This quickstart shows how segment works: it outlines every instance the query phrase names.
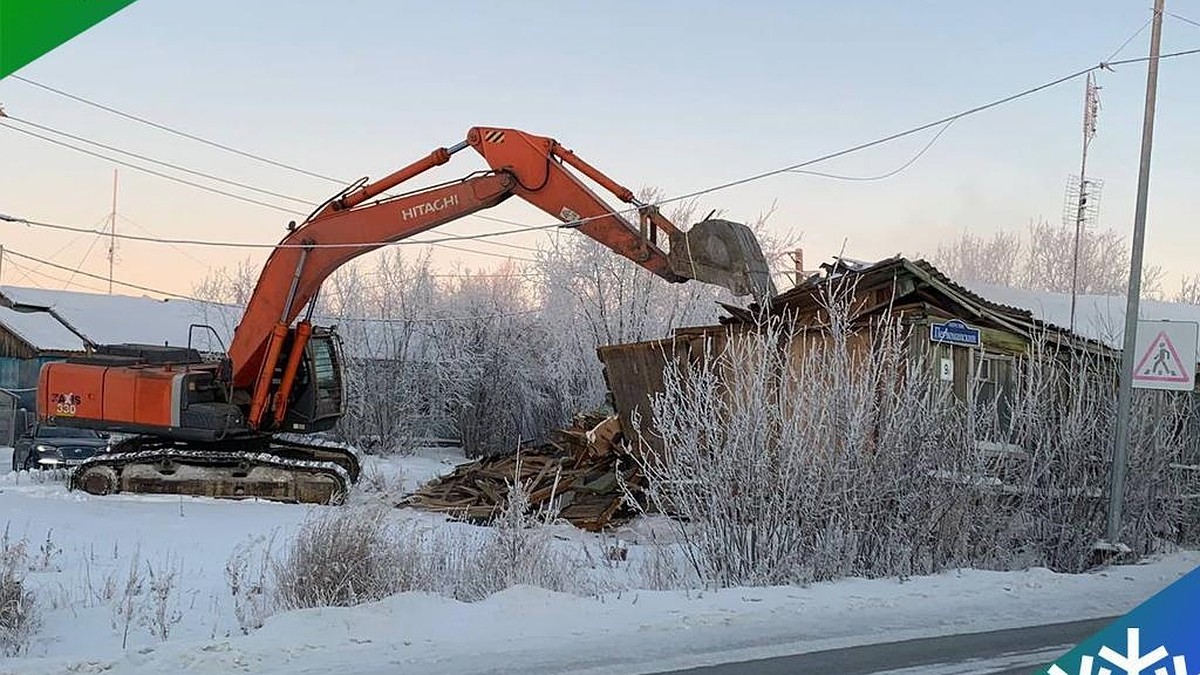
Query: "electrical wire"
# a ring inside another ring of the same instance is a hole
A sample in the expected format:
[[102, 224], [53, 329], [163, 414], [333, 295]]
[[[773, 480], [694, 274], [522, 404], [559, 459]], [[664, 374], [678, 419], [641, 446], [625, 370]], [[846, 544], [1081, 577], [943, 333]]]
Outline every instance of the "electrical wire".
[[[222, 248], [257, 249], [277, 249], [298, 248], [302, 249], [347, 248], [360, 248], [366, 246], [411, 245], [427, 245], [432, 244], [445, 245], [450, 242], [472, 241], [495, 236], [523, 233], [527, 231], [559, 226], [558, 224], [468, 235], [449, 235], [432, 239], [366, 242], [356, 243], [275, 244], [267, 243], [221, 241], [136, 235], [127, 233], [119, 233], [112, 235], [106, 231], [32, 220], [10, 215], [0, 214], [0, 221], [13, 222], [48, 229], [87, 234], [100, 234], [126, 240], [174, 245], [204, 246]], [[470, 253], [483, 253], [478, 251], [467, 249]]]
[[933, 137], [913, 156], [903, 164], [895, 169], [885, 173], [873, 176], [849, 176], [809, 170], [799, 169], [793, 170], [792, 173], [797, 173], [844, 181], [865, 182], [884, 180], [892, 177], [902, 172], [911, 166], [923, 156], [953, 124], [955, 120], [951, 120], [941, 127]]
[[1109, 56], [1105, 61], [1110, 61], [1118, 55], [1153, 22], [1153, 12], [1151, 9], [1152, 16], [1146, 20], [1139, 29], [1132, 34], [1111, 54]]
[[[400, 323], [434, 323], [476, 321], [482, 319], [501, 318], [530, 315], [540, 313], [542, 309], [532, 309], [512, 312], [497, 313], [488, 315], [457, 317], [430, 317], [391, 319], [326, 314], [318, 315], [322, 319], [350, 322], [383, 323], [387, 324]], [[113, 284], [142, 291], [184, 300], [239, 310], [245, 308], [241, 305], [215, 302], [191, 296], [124, 281], [112, 279]], [[18, 258], [64, 271], [73, 271], [68, 267], [6, 248], [4, 253]], [[109, 278], [86, 272], [79, 272], [80, 275], [107, 282]]]
[[[1115, 61], [1106, 61], [1053, 80], [931, 122], [844, 149], [777, 169], [771, 170], [658, 201], [655, 206], [693, 198], [782, 174], [880, 145], [964, 118], [1059, 85], [1100, 69], [1111, 69], [1115, 66], [1149, 61], [1152, 57], [1137, 57]], [[113, 279], [113, 284], [167, 296], [204, 302], [196, 298]], [[272, 245], [192, 240], [160, 240], [173, 243], [246, 247], [277, 247]], [[0, 214], [0, 220], [79, 232], [83, 229], [67, 226], [56, 226]], [[10, 255], [66, 271], [72, 271], [68, 267], [9, 250]], [[1200, 53], [1200, 49], [1190, 49], [1159, 55], [1159, 60], [1181, 57]], [[575, 220], [572, 225], [614, 215], [636, 212], [635, 208]], [[456, 237], [450, 240], [477, 239], [499, 235], [503, 233], [484, 233], [479, 235]], [[558, 223], [541, 226], [531, 226], [524, 231], [561, 227]], [[81, 271], [81, 275], [107, 281], [104, 277]], [[419, 243], [439, 243], [435, 240]], [[31, 133], [11, 127], [24, 133]]]
[[1200, 27], [1200, 22], [1198, 22], [1188, 18], [1172, 12], [1164, 11], [1164, 14], [1194, 26]]
[[[1115, 66], [1149, 61], [1151, 57], [1139, 57], [1117, 61], [1106, 61], [1050, 81], [940, 119], [835, 152], [777, 169], [760, 173], [695, 191], [657, 201], [654, 206], [690, 199], [789, 172], [890, 142], [937, 126], [948, 125], [955, 121], [1062, 84], [1099, 69], [1111, 69]], [[431, 244], [451, 247], [445, 241], [475, 240], [521, 232], [561, 227], [559, 222], [547, 225], [523, 227], [519, 230], [484, 233], [468, 236], [442, 238], [417, 242], [380, 242], [380, 244]], [[212, 245], [245, 248], [276, 248], [281, 245], [275, 245], [194, 240], [170, 240], [158, 238], [142, 238], [147, 240], [181, 244]], [[57, 226], [10, 216], [0, 216], [0, 220], [78, 232], [82, 229], [68, 226]], [[582, 223], [614, 215], [633, 213], [637, 209], [624, 209], [574, 221], [571, 226], [576, 227]], [[1159, 55], [1160, 60], [1185, 56], [1200, 53], [1200, 49], [1190, 49]], [[123, 283], [124, 285], [154, 292], [158, 291]], [[159, 174], [172, 180], [192, 184], [177, 178]], [[15, 130], [33, 135], [30, 131], [9, 127]], [[249, 200], [245, 197], [228, 193], [238, 199]], [[53, 139], [44, 139], [59, 144], [63, 143]], [[261, 204], [282, 210], [279, 206]], [[159, 173], [140, 167], [135, 167], [154, 173]], [[216, 189], [193, 184], [204, 189]], [[86, 150], [79, 149], [88, 154], [96, 154]], [[467, 251], [474, 254], [483, 252]]]
[[11, 260], [7, 261], [7, 262], [7, 267], [14, 269], [26, 280], [33, 285], [40, 289], [45, 289], [44, 286], [31, 276], [31, 274], [40, 274], [34, 270], [25, 267]]
[[19, 75], [13, 74], [8, 77], [55, 94], [130, 120], [144, 124], [175, 135], [208, 145], [249, 159], [340, 185], [345, 185], [353, 182], [325, 175], [253, 153], [245, 151], [163, 124], [114, 108]]
[[[933, 128], [949, 124], [956, 121], [1057, 86], [1097, 70], [1111, 70], [1116, 66], [1150, 61], [1148, 56], [1112, 61], [1107, 60], [1055, 79], [927, 123], [797, 163], [656, 201], [654, 206], [683, 201], [786, 173], [794, 173], [800, 169], [874, 147]], [[563, 227], [561, 223], [524, 226], [518, 229], [417, 241], [408, 240], [399, 242], [369, 242], [375, 245], [406, 244], [442, 244], [449, 241], [477, 240], [526, 232]], [[179, 239], [162, 239], [162, 243], [248, 248], [274, 248], [289, 246], [282, 245]], [[575, 228], [584, 223], [616, 215], [625, 215], [638, 212], [636, 207], [582, 218], [572, 222], [569, 227]], [[81, 228], [50, 224], [9, 216], [0, 216], [3, 220], [78, 232]], [[1190, 49], [1159, 55], [1160, 60], [1198, 54], [1200, 49]], [[343, 247], [351, 245], [334, 244], [318, 245], [314, 247]], [[28, 134], [25, 130], [9, 127]]]
[[[36, 269], [19, 264], [14, 261], [10, 260], [5, 263], [11, 265], [22, 271], [23, 276], [36, 286], [45, 290], [50, 290], [38, 283], [28, 275], [30, 274], [36, 275], [51, 282], [59, 284], [66, 284], [67, 280], [61, 277], [55, 276]], [[78, 281], [72, 281], [69, 285], [82, 289], [98, 293], [107, 293], [107, 290], [82, 283]]]
[[98, 241], [100, 241], [101, 236], [99, 234], [93, 238], [92, 241], [87, 248], [83, 257], [72, 271], [70, 275], [64, 284], [64, 287], [69, 286], [75, 275], [78, 274], [90, 255]]
[[176, 164], [133, 152], [34, 122], [9, 114], [4, 114], [4, 118], [50, 133], [124, 155], [193, 175], [262, 194], [292, 201], [311, 207], [317, 205], [313, 201], [274, 191], [265, 189], [205, 172], [192, 169]]
[[[1149, 56], [1113, 61], [1106, 61], [1050, 81], [940, 119], [841, 150], [798, 163], [673, 197], [656, 202], [655, 206], [689, 199], [764, 179], [851, 154], [973, 115], [1031, 95], [1076, 79], [1096, 70], [1110, 69], [1114, 66], [1150, 61]], [[1200, 48], [1159, 55], [1160, 60], [1191, 55], [1200, 53]], [[624, 212], [633, 212], [637, 209], [628, 209]], [[576, 222], [585, 222], [590, 219], [582, 219]]]
[[[199, 300], [189, 296], [113, 279], [112, 284], [166, 296], [190, 300]], [[67, 272], [77, 272], [69, 267], [28, 255], [6, 248], [5, 254]], [[109, 279], [100, 275], [82, 271], [78, 271], [78, 275], [107, 282]]]
[[[172, 244], [167, 244], [175, 251], [195, 262], [203, 266], [208, 266], [210, 262], [202, 260], [188, 252], [187, 250]], [[118, 218], [151, 236], [156, 236], [154, 232], [127, 217], [122, 214], [118, 214]]]
[[305, 217], [306, 213], [249, 197], [191, 181], [123, 160], [115, 158], [22, 128], [12, 125], [0, 119], [0, 125], [10, 130], [33, 137], [101, 159], [179, 183], [278, 211]]
[[[8, 115], [0, 115], [24, 124], [125, 155], [130, 156], [174, 169], [258, 192], [299, 202], [314, 208], [316, 203], [242, 183], [128, 151], [115, 147]], [[42, 140], [125, 166], [194, 187], [255, 204], [266, 206], [294, 215], [303, 216], [304, 212], [288, 209], [175, 177], [123, 161], [60, 141], [9, 125], [10, 129], [33, 136]], [[505, 236], [522, 232], [527, 226], [519, 222], [478, 214], [470, 214], [469, 217], [517, 226], [521, 229], [506, 231], [493, 236]], [[529, 252], [536, 252], [537, 248], [496, 241], [486, 243], [494, 246]], [[503, 257], [507, 256], [481, 251], [468, 251], [473, 253]], [[415, 240], [409, 243], [418, 244], [423, 240]]]

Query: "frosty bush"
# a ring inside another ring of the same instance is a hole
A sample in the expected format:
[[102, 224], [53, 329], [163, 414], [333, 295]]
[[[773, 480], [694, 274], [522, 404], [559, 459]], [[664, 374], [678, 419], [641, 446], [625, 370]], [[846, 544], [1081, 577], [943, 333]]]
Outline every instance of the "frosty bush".
[[[554, 591], [584, 594], [592, 592], [589, 583], [574, 561], [554, 546], [548, 527], [557, 515], [554, 511], [531, 512], [527, 486], [515, 479], [508, 486], [508, 492], [502, 509], [483, 545], [475, 556], [475, 572], [468, 571], [453, 593], [454, 597], [470, 601], [484, 598], [493, 593], [517, 585], [528, 585]], [[515, 474], [520, 475], [519, 463]]]
[[396, 554], [391, 542], [395, 541], [393, 526], [386, 521], [387, 509], [379, 507], [327, 509], [304, 524], [279, 559], [275, 560], [270, 572], [276, 605], [283, 609], [293, 609], [334, 606], [348, 606], [381, 599], [395, 592], [397, 585]]
[[41, 628], [41, 618], [35, 594], [25, 582], [25, 572], [29, 564], [26, 542], [10, 540], [7, 524], [0, 538], [0, 656], [18, 656], [26, 651], [33, 636]]
[[[900, 318], [887, 316], [866, 326], [850, 322], [853, 288], [828, 287], [824, 300], [827, 329], [804, 331], [786, 317], [773, 317], [730, 337], [719, 350], [710, 341], [704, 355], [667, 365], [663, 390], [651, 400], [656, 451], [648, 449], [639, 461], [650, 482], [645, 495], [651, 508], [676, 515], [678, 532], [699, 578], [714, 586], [792, 583], [848, 576], [899, 576], [930, 573], [957, 565], [1000, 568], [1040, 565], [1073, 572], [1085, 568], [1091, 545], [1101, 536], [1115, 393], [1111, 360], [1054, 349], [1043, 335], [1019, 363], [1008, 415], [973, 391], [968, 404], [958, 401], [908, 343], [908, 332]], [[1184, 449], [1180, 405], [1142, 399], [1134, 434], [1124, 539], [1144, 552], [1165, 538], [1177, 538], [1183, 521], [1177, 472], [1167, 470]]]
[[323, 606], [346, 606], [378, 600], [405, 591], [429, 592], [469, 602], [477, 601], [516, 585], [531, 585], [555, 591], [585, 594], [592, 592], [590, 580], [578, 570], [578, 563], [554, 546], [545, 514], [530, 514], [523, 486], [514, 486], [494, 529], [434, 527], [390, 521], [387, 515], [395, 510], [377, 505], [351, 506], [328, 510], [305, 523], [280, 556], [273, 556], [268, 549], [262, 556], [265, 572], [255, 578], [253, 571], [255, 555], [249, 546], [240, 547], [227, 564], [227, 575], [243, 631], [258, 627], [269, 612]]

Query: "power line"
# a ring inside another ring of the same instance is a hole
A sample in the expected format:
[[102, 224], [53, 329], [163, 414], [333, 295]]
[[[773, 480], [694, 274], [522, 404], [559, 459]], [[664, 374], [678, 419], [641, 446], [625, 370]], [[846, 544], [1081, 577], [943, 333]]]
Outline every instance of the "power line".
[[[320, 314], [318, 318], [350, 322], [385, 323], [431, 323], [475, 321], [483, 319], [502, 318], [535, 314], [541, 312], [541, 308], [485, 315], [457, 317], [417, 317], [394, 319], [349, 316], [345, 315]], [[113, 279], [111, 283], [142, 291], [189, 301], [236, 310], [245, 309], [242, 305], [221, 303], [132, 283]], [[5, 254], [64, 271], [73, 271], [68, 267], [5, 248]], [[80, 271], [80, 275], [108, 282], [107, 277]]]
[[[267, 195], [290, 200], [312, 207], [317, 205], [317, 202], [284, 194], [192, 169], [106, 144], [10, 115], [0, 114], [0, 117], [6, 117], [13, 120], [39, 129], [98, 147], [184, 172]], [[484, 214], [471, 214], [469, 217], [500, 223], [519, 226], [524, 224], [518, 222]], [[38, 86], [44, 86], [18, 76], [12, 76]], [[55, 91], [64, 95], [73, 96], [68, 93]], [[527, 250], [534, 250], [527, 247], [523, 247]]]
[[344, 186], [352, 181], [335, 178], [239, 149], [129, 113], [15, 74], [9, 77], [58, 95], [133, 121], [148, 125], [163, 131], [214, 147], [234, 154], [277, 167]]
[[[1150, 57], [1139, 57], [1117, 61], [1103, 62], [1056, 79], [934, 121], [847, 148], [798, 163], [731, 181], [656, 202], [656, 206], [662, 204], [685, 200], [785, 173], [844, 156], [886, 143], [976, 114], [1065, 83], [1097, 70], [1110, 69], [1114, 66], [1123, 65], [1148, 61]], [[1160, 60], [1196, 54], [1200, 52], [1199, 48], [1160, 55]], [[637, 209], [625, 209], [625, 213], [633, 212]], [[576, 222], [585, 222], [594, 218], [586, 218]]]
[[[449, 242], [472, 241], [490, 237], [515, 234], [558, 226], [559, 225], [534, 226], [518, 229], [480, 233], [472, 235], [450, 235], [433, 239], [415, 240], [409, 239], [355, 243], [277, 244], [249, 242], [239, 242], [148, 236], [126, 233], [117, 233], [115, 238], [136, 241], [175, 245], [185, 245], [249, 249], [282, 249], [291, 248], [312, 249], [333, 248], [337, 249], [369, 246], [445, 244]], [[0, 214], [0, 221], [14, 222], [36, 227], [78, 233], [111, 235], [106, 231], [32, 220], [10, 215]], [[468, 253], [487, 253], [466, 249]]]
[[22, 265], [15, 262], [11, 260], [7, 261], [7, 267], [14, 269], [27, 281], [40, 289], [46, 288], [31, 276], [31, 274], [40, 274], [34, 270], [26, 268]]
[[[1110, 69], [1114, 66], [1146, 61], [1149, 57], [1139, 57], [1119, 61], [1103, 62], [1050, 81], [934, 121], [834, 152], [787, 166], [657, 201], [656, 206], [685, 200], [789, 172], [874, 147], [939, 126], [948, 125], [958, 120], [1065, 83], [1099, 69]], [[519, 229], [416, 242], [371, 242], [380, 245], [398, 243], [441, 243], [445, 241], [471, 240], [517, 233], [562, 227], [561, 222], [536, 226], [523, 226]], [[274, 248], [278, 245], [266, 244], [180, 239], [162, 239], [163, 243], [244, 248]], [[8, 216], [0, 216], [1, 219], [37, 226], [74, 231], [81, 230], [70, 226], [55, 225]], [[582, 218], [571, 223], [572, 228], [580, 224], [614, 215], [626, 215], [637, 211], [636, 207]], [[1163, 54], [1160, 58], [1164, 59], [1200, 53], [1200, 48], [1185, 51]], [[315, 247], [344, 247], [349, 245], [333, 244], [323, 245], [319, 244]]]
[[71, 270], [71, 274], [64, 283], [64, 288], [70, 284], [76, 274], [78, 274], [87, 260], [94, 248], [96, 243], [100, 241], [102, 234], [94, 237], [86, 250], [84, 255], [75, 268]]
[[55, 283], [69, 285], [73, 286], [97, 293], [104, 294], [108, 292], [104, 289], [84, 284], [78, 281], [69, 281], [61, 277], [55, 276], [39, 270], [16, 263], [13, 261], [7, 261], [7, 263], [22, 271], [23, 276], [36, 286], [45, 290], [53, 290], [47, 289], [29, 276], [30, 273]]
[[[172, 249], [195, 262], [204, 266], [208, 266], [209, 262], [202, 260], [191, 254], [181, 247], [169, 244]], [[123, 221], [128, 223], [151, 236], [155, 236], [154, 232], [136, 222], [121, 213], [118, 217]]]
[[1153, 23], [1153, 12], [1151, 12], [1151, 17], [1146, 20], [1139, 29], [1132, 34], [1111, 54], [1109, 56], [1105, 61], [1110, 61], [1118, 55], [1135, 39], [1148, 27]]
[[[488, 256], [516, 262], [529, 263], [535, 262], [533, 259], [510, 255], [492, 252], [482, 251], [456, 246], [450, 244], [433, 242], [433, 243], [417, 240], [408, 240], [406, 244], [413, 245], [427, 244], [444, 249], [473, 254]], [[491, 243], [489, 242], [480, 242], [483, 243]]]
[[[68, 267], [6, 248], [5, 254], [67, 272], [76, 273], [76, 271]], [[113, 279], [113, 283], [122, 286], [156, 294], [190, 300], [199, 300], [189, 296]], [[103, 281], [108, 281], [107, 277], [78, 270], [79, 275]]]
[[1194, 26], [1200, 27], [1200, 22], [1195, 21], [1175, 13], [1167, 11], [1164, 14]]
[[123, 160], [109, 156], [6, 123], [0, 120], [0, 125], [10, 130], [33, 137], [101, 159], [189, 186], [220, 194], [238, 200], [294, 215], [305, 216], [305, 213], [220, 189], [191, 181]]
[[[186, 240], [121, 233], [112, 234], [107, 231], [38, 221], [0, 214], [0, 221], [19, 223], [31, 226], [76, 233], [109, 236], [124, 240], [165, 244], [175, 248], [175, 244], [213, 246], [232, 248], [267, 249], [300, 247], [304, 245], [262, 244], [243, 242], [215, 242], [200, 240]], [[333, 248], [356, 247], [366, 245], [429, 245], [460, 252], [497, 258], [514, 262], [533, 263], [533, 259], [487, 251], [483, 251], [456, 246], [442, 242], [449, 241], [473, 240], [493, 235], [490, 232], [477, 235], [468, 235], [442, 238], [437, 240], [405, 240], [390, 242], [372, 242], [364, 244], [346, 245], [339, 244], [313, 245], [317, 248]], [[501, 234], [511, 234], [516, 231], [509, 231]]]
[[885, 173], [874, 176], [849, 176], [809, 170], [797, 169], [791, 172], [845, 181], [866, 182], [884, 180], [902, 172], [911, 166], [923, 156], [952, 125], [953, 120], [941, 127], [935, 135], [911, 158], [897, 168]]
[[[881, 145], [932, 128], [949, 124], [961, 119], [1065, 83], [1099, 69], [1111, 69], [1115, 66], [1147, 61], [1150, 57], [1138, 57], [1116, 61], [1106, 61], [1053, 80], [928, 123], [798, 163], [657, 201], [655, 206], [689, 199], [782, 174]], [[500, 231], [419, 241], [371, 242], [380, 245], [409, 244], [442, 244], [448, 241], [474, 240], [538, 230], [562, 227], [560, 222], [537, 226], [523, 226], [517, 230]], [[178, 239], [138, 238], [145, 240], [166, 243], [244, 248], [275, 248], [289, 245], [282, 245]], [[79, 232], [81, 228], [44, 223], [8, 216], [0, 216], [0, 219], [32, 225]], [[281, 210], [286, 209], [190, 182], [142, 168], [167, 178]], [[623, 215], [637, 212], [636, 207], [583, 218], [572, 222], [571, 227], [614, 215]], [[1200, 49], [1192, 49], [1160, 55], [1160, 60], [1200, 53]], [[313, 247], [343, 247], [364, 245], [318, 244]], [[31, 132], [9, 126], [14, 130], [35, 135]], [[44, 139], [59, 144], [63, 144], [53, 139]], [[483, 253], [478, 251], [467, 251], [473, 253]]]
[[[217, 176], [135, 153], [18, 118], [7, 116], [12, 120], [115, 152], [228, 184], [266, 194], [296, 201], [315, 207], [316, 203]], [[294, 215], [303, 216], [303, 212], [289, 209], [182, 179], [117, 159], [7, 124], [10, 129], [51, 143], [183, 184], [255, 204], [265, 206]], [[505, 236], [519, 233], [528, 227], [518, 222], [480, 214], [470, 214], [469, 217], [517, 226], [522, 228], [483, 236]], [[536, 248], [503, 242], [483, 242], [495, 246], [536, 253]], [[472, 253], [506, 258], [511, 257], [488, 252], [466, 250]], [[410, 243], [424, 243], [419, 239]], [[455, 250], [465, 250], [446, 247]]]
[[97, 147], [131, 157], [186, 173], [266, 195], [288, 200], [312, 207], [317, 204], [313, 201], [258, 187], [212, 174], [188, 168], [183, 166], [130, 151], [74, 134], [40, 124], [6, 113], [3, 117], [34, 128]]

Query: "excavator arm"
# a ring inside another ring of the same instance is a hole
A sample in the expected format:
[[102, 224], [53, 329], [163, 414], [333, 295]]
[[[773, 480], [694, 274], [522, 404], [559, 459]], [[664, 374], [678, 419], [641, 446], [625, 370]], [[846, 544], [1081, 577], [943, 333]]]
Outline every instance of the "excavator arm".
[[[312, 328], [305, 322], [289, 328], [305, 306], [314, 299], [322, 283], [343, 264], [367, 252], [493, 206], [515, 195], [668, 281], [675, 282], [697, 279], [725, 286], [740, 295], [769, 293], [769, 274], [756, 241], [746, 226], [714, 219], [698, 224], [685, 234], [652, 206], [640, 203], [629, 189], [620, 185], [553, 140], [513, 129], [474, 127], [465, 141], [448, 148], [439, 148], [426, 157], [379, 180], [351, 189], [331, 200], [301, 225], [292, 229], [267, 260], [230, 347], [234, 389], [250, 393], [249, 426], [263, 429], [268, 410], [273, 410], [275, 425], [283, 418], [301, 352]], [[466, 147], [473, 147], [488, 163], [492, 171], [397, 197], [368, 201], [441, 164]], [[608, 206], [597, 194], [565, 167], [570, 166], [635, 208], [637, 226]], [[667, 251], [659, 245], [664, 238], [671, 244]]]

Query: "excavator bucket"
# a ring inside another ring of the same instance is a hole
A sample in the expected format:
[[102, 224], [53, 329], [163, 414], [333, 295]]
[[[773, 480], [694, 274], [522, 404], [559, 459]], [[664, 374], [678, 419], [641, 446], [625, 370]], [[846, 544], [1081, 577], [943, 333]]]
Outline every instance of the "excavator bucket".
[[671, 235], [668, 257], [674, 272], [680, 276], [728, 288], [736, 296], [752, 295], [762, 305], [776, 293], [767, 262], [756, 237], [750, 228], [743, 224], [720, 219], [707, 219], [696, 224], [687, 231]]

